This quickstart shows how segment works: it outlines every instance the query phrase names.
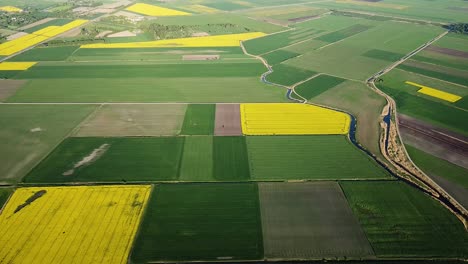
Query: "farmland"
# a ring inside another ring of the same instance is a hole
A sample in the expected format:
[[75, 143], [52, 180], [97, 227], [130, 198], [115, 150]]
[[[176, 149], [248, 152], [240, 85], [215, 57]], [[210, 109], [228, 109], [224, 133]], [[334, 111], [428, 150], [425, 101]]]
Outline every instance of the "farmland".
[[0, 263], [258, 263], [411, 264], [420, 263], [443, 264], [465, 263], [468, 258], [468, 177], [468, 43], [466, 18], [468, 2], [459, 0], [157, 0], [16, 0], [0, 0], [0, 246]]
[[[253, 184], [204, 184], [181, 184], [177, 185], [161, 185], [152, 196], [149, 202], [147, 211], [139, 232], [131, 258], [136, 262], [164, 261], [169, 259], [182, 261], [187, 260], [224, 260], [261, 259], [263, 255], [262, 235], [260, 217], [257, 186]], [[154, 248], [154, 243], [160, 246]]]
[[[0, 216], [0, 222], [3, 227], [0, 240], [3, 246], [0, 252], [1, 260], [12, 262], [52, 262], [56, 260], [67, 261], [122, 263], [126, 262], [132, 241], [150, 191], [150, 186], [128, 186], [124, 187], [108, 186], [106, 187], [47, 187], [21, 188], [16, 191]], [[43, 251], [43, 246], [47, 246], [47, 251]]]

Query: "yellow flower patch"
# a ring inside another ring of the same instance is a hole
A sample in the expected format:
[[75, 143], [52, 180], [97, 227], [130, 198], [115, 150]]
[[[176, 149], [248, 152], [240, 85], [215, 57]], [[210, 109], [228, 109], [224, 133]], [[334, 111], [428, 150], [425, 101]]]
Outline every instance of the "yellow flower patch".
[[0, 11], [10, 12], [15, 13], [22, 12], [23, 10], [19, 8], [12, 6], [2, 6], [1, 8], [0, 6]]
[[36, 62], [3, 62], [1, 63], [0, 64], [0, 71], [21, 71], [26, 70], [38, 63]]
[[138, 3], [126, 8], [126, 10], [145, 15], [150, 16], [154, 16], [158, 17], [165, 16], [183, 16], [192, 15], [189, 13], [172, 9], [166, 8], [161, 7], [148, 4], [140, 3]]
[[451, 93], [446, 92], [433, 88], [418, 84], [413, 82], [408, 81], [404, 83], [421, 88], [418, 92], [429, 96], [437, 98], [443, 100], [453, 103], [458, 101], [458, 100], [462, 99], [462, 97]]
[[143, 211], [151, 190], [151, 186], [77, 186], [73, 187], [34, 187], [17, 189], [0, 215], [0, 260], [7, 263], [127, 263], [131, 244], [136, 232]]
[[258, 104], [241, 104], [241, 121], [243, 134], [248, 135], [297, 135], [318, 134], [348, 134], [351, 120], [349, 115], [339, 112], [316, 106], [304, 104], [286, 103], [260, 103]]
[[141, 48], [174, 47], [236, 47], [240, 46], [240, 41], [243, 41], [263, 36], [266, 34], [259, 32], [252, 32], [250, 33], [232, 34], [224, 35], [197, 37], [161, 40], [156, 41], [140, 42], [121, 43], [101, 44], [92, 44], [82, 45], [81, 48]]

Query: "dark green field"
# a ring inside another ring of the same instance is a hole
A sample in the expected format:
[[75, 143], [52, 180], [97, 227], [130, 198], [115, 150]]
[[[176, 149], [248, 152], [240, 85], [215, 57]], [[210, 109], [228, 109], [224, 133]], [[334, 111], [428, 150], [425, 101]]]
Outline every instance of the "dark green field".
[[357, 149], [349, 142], [345, 136], [249, 136], [247, 140], [248, 151], [251, 173], [252, 178], [256, 180], [298, 180], [307, 179], [320, 180], [382, 178], [391, 178], [388, 174], [365, 154]]
[[224, 63], [220, 64], [207, 62], [209, 63], [185, 64], [156, 64], [102, 65], [94, 65], [71, 64], [65, 63], [52, 66], [36, 66], [27, 71], [22, 72], [15, 77], [18, 79], [51, 79], [58, 78], [62, 79], [67, 78], [129, 78], [162, 77], [166, 78], [177, 77], [248, 77], [259, 76], [266, 70], [262, 63]]
[[439, 72], [435, 70], [430, 70], [412, 66], [404, 64], [400, 64], [397, 68], [400, 69], [410, 72], [411, 72], [423, 75], [441, 80], [458, 84], [463, 85], [464, 85], [468, 84], [468, 71], [465, 71], [466, 75], [464, 77], [462, 76], [457, 76], [453, 74], [443, 72]]
[[155, 261], [236, 260], [260, 260], [263, 256], [262, 235], [257, 186], [253, 184], [175, 184], [157, 186], [151, 197], [137, 237], [134, 246], [131, 258], [132, 263], [144, 263]]
[[376, 59], [382, 60], [390, 62], [394, 62], [404, 57], [404, 54], [397, 53], [383, 50], [375, 49], [374, 49], [366, 51], [364, 54], [361, 55], [363, 56]]
[[310, 99], [344, 82], [345, 80], [340, 78], [326, 75], [320, 75], [296, 87], [295, 90], [298, 94], [307, 99]]
[[213, 170], [214, 178], [218, 180], [224, 180], [231, 181], [240, 180], [248, 180], [250, 177], [249, 164], [246, 141], [245, 137], [214, 137], [213, 142]]
[[8, 61], [64, 61], [75, 51], [80, 47], [76, 46], [64, 46], [62, 47], [42, 48], [38, 48], [32, 49], [18, 55]]
[[393, 181], [381, 182], [342, 182], [341, 185], [354, 213], [358, 218], [375, 252], [378, 257], [457, 257], [466, 258], [468, 254], [468, 235], [461, 222], [449, 211], [437, 202], [418, 190], [398, 181]]
[[317, 40], [328, 42], [330, 43], [339, 41], [365, 31], [372, 27], [365, 25], [356, 24], [340, 30], [323, 35], [317, 38]]
[[287, 60], [295, 57], [300, 55], [300, 53], [293, 52], [285, 50], [277, 50], [275, 51], [261, 56], [267, 60], [268, 64], [273, 65], [275, 65]]
[[13, 192], [14, 191], [10, 188], [0, 188], [0, 213], [3, 206], [8, 199], [9, 197]]
[[289, 86], [293, 85], [299, 82], [311, 77], [318, 73], [309, 70], [301, 69], [290, 66], [283, 64], [278, 64], [273, 67], [273, 73], [269, 74], [266, 79], [270, 82], [282, 85]]
[[203, 104], [205, 105], [197, 104], [191, 104], [187, 106], [186, 113], [181, 133], [183, 135], [213, 135], [214, 131], [214, 122], [216, 107], [214, 104]]
[[[184, 142], [184, 137], [129, 138], [91, 138], [68, 138], [63, 142], [44, 160], [24, 178], [24, 182], [31, 183], [87, 182], [115, 182], [138, 181], [150, 181], [173, 180], [177, 179]], [[76, 164], [88, 157], [96, 150], [102, 148], [104, 144], [108, 144], [106, 151], [89, 162], [74, 169]], [[69, 173], [71, 169], [74, 173]]]

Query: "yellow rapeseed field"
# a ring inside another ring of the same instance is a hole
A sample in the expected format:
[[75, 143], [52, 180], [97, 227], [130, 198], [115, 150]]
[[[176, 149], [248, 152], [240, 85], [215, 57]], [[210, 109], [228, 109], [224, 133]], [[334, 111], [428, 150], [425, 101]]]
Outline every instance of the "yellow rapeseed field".
[[171, 39], [154, 41], [142, 42], [119, 43], [103, 44], [92, 44], [82, 45], [81, 48], [141, 48], [174, 47], [236, 47], [240, 46], [240, 41], [242, 41], [259, 37], [266, 35], [261, 32], [252, 32], [250, 33], [232, 34], [224, 35], [197, 37], [187, 38]]
[[15, 13], [22, 12], [23, 10], [19, 8], [12, 6], [2, 6], [1, 8], [0, 6], [0, 11], [10, 12]]
[[1, 63], [0, 64], [0, 71], [19, 71], [26, 70], [35, 65], [38, 62], [3, 62]]
[[0, 55], [7, 56], [11, 55], [33, 46], [49, 39], [65, 32], [72, 29], [80, 26], [87, 22], [87, 20], [76, 20], [62, 26], [50, 26], [19, 38], [17, 39], [0, 44]]
[[243, 134], [250, 135], [293, 135], [316, 134], [348, 134], [351, 120], [349, 115], [343, 113], [312, 105], [292, 103], [260, 103], [258, 104], [241, 104], [241, 121]]
[[201, 13], [205, 13], [208, 14], [220, 12], [220, 10], [206, 6], [197, 4], [193, 5], [186, 6], [186, 8], [195, 12]]
[[16, 190], [0, 215], [0, 262], [5, 263], [126, 263], [134, 236], [151, 190], [151, 186], [75, 186], [73, 187], [42, 187], [20, 188]]
[[184, 16], [191, 15], [191, 14], [186, 12], [160, 7], [148, 4], [140, 3], [138, 3], [126, 8], [126, 10], [145, 15], [151, 16], [155, 16], [159, 17], [164, 16]]
[[462, 97], [451, 93], [446, 92], [433, 88], [418, 84], [413, 82], [408, 81], [404, 83], [421, 88], [418, 92], [429, 96], [444, 100], [450, 102], [454, 103], [461, 99], [462, 99]]

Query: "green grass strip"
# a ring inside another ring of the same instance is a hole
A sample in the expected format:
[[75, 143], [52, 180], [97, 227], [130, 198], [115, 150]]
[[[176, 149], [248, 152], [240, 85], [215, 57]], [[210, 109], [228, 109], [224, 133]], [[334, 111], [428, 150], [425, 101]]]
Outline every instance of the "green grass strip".
[[214, 104], [191, 104], [188, 105], [182, 129], [181, 134], [186, 135], [213, 135], [214, 131], [214, 122], [216, 107]]

